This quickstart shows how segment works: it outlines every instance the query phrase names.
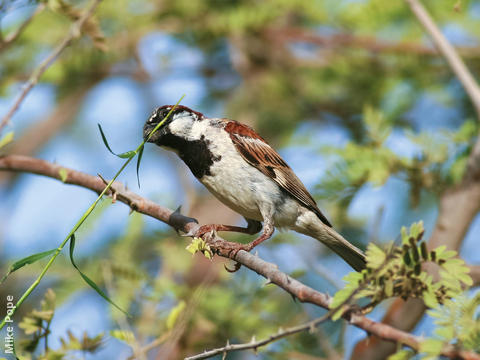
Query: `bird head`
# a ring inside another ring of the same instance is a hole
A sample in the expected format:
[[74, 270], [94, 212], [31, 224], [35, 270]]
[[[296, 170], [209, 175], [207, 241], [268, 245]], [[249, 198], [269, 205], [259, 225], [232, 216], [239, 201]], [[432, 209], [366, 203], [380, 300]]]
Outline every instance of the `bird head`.
[[155, 143], [158, 145], [162, 145], [162, 141], [166, 136], [171, 135], [184, 138], [188, 138], [193, 125], [195, 121], [203, 120], [204, 115], [185, 106], [178, 105], [155, 133], [150, 136], [151, 133], [157, 125], [165, 119], [175, 105], [165, 105], [155, 109], [152, 114], [146, 122], [143, 131], [143, 136], [146, 141], [151, 143]]

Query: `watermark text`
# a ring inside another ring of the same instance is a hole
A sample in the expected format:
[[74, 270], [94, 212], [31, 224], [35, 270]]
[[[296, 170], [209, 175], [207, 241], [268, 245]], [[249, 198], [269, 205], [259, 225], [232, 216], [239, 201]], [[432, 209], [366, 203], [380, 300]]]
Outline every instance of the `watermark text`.
[[12, 317], [16, 307], [14, 304], [12, 295], [7, 295], [7, 303], [6, 307], [7, 311], [7, 314], [5, 318], [6, 328], [6, 335], [4, 339], [4, 344], [5, 354], [14, 354], [14, 332], [13, 321]]

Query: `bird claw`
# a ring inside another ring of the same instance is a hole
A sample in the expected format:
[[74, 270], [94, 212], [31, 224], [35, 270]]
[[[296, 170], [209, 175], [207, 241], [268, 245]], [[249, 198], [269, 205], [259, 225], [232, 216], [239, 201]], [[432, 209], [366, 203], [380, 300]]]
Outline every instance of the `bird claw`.
[[[241, 249], [247, 252], [250, 252], [252, 248], [253, 247], [249, 244], [246, 245], [242, 244], [232, 243], [228, 243], [231, 248], [227, 255], [229, 258], [233, 260]], [[240, 269], [242, 265], [241, 263], [236, 261], [233, 269], [228, 268], [225, 264], [224, 266], [226, 271], [230, 273], [232, 273], [236, 272]]]
[[245, 245], [246, 244], [241, 244], [229, 242], [224, 242], [226, 243], [221, 244], [219, 248], [219, 250], [221, 250], [225, 251], [227, 257], [233, 260], [235, 260], [235, 258], [240, 250], [243, 250], [247, 252], [250, 252], [252, 248], [249, 244]]
[[209, 225], [205, 225], [201, 226], [196, 229], [192, 229], [188, 232], [181, 235], [181, 236], [185, 237], [202, 238], [208, 233], [211, 232], [212, 234], [215, 232], [215, 228], [213, 226]]
[[248, 252], [251, 250], [248, 246], [239, 244], [237, 245], [239, 246], [233, 249], [228, 252], [228, 257], [232, 259], [234, 259], [237, 255], [240, 250], [244, 250], [244, 251]]
[[233, 269], [227, 267], [227, 266], [225, 263], [224, 266], [225, 270], [230, 273], [234, 273], [238, 271], [241, 267], [242, 266], [241, 263], [237, 262], [235, 262]]

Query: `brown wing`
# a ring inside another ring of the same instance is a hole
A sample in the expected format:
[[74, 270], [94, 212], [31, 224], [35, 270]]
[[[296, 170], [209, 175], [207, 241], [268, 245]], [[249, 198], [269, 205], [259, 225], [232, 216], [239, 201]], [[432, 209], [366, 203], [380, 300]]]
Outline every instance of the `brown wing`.
[[288, 165], [274, 149], [250, 127], [235, 121], [229, 121], [224, 129], [229, 133], [236, 148], [243, 158], [250, 164], [272, 179], [281, 187], [306, 207], [315, 213], [323, 223], [331, 227], [330, 223], [318, 208], [316, 203], [303, 184]]

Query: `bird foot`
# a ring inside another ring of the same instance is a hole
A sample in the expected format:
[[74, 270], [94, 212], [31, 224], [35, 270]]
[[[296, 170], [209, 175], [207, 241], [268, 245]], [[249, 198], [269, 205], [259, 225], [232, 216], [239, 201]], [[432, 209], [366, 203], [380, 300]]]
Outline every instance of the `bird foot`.
[[245, 250], [243, 251], [249, 252], [252, 250], [253, 246], [250, 244], [241, 244], [233, 242], [223, 241], [219, 242], [214, 242], [213, 245], [218, 253], [221, 253], [222, 255], [234, 260], [237, 254], [240, 250]]
[[[233, 260], [236, 256], [239, 251], [242, 250], [249, 252], [254, 247], [249, 244], [241, 244], [229, 242], [225, 242], [227, 243], [222, 244], [220, 249], [218, 250], [224, 251], [229, 258]], [[233, 268], [228, 268], [225, 264], [224, 266], [225, 270], [230, 273], [234, 273], [238, 271], [241, 267], [242, 266], [240, 262], [235, 262]]]
[[[215, 253], [221, 254], [233, 260], [241, 249], [249, 253], [255, 245], [253, 243], [247, 244], [242, 244], [221, 240], [223, 241], [215, 241], [215, 233], [217, 230], [217, 226], [214, 224], [208, 224], [199, 227], [196, 231], [185, 235], [192, 236], [196, 238], [201, 238], [211, 245]], [[233, 269], [226, 266], [224, 266], [227, 271], [231, 273], [238, 271], [242, 265], [238, 262], [236, 262]]]
[[213, 224], [206, 224], [208, 225], [203, 225], [198, 228], [193, 234], [187, 234], [188, 236], [192, 236], [196, 238], [203, 238], [204, 235], [208, 233], [212, 232], [212, 233], [216, 231], [216, 226]]

